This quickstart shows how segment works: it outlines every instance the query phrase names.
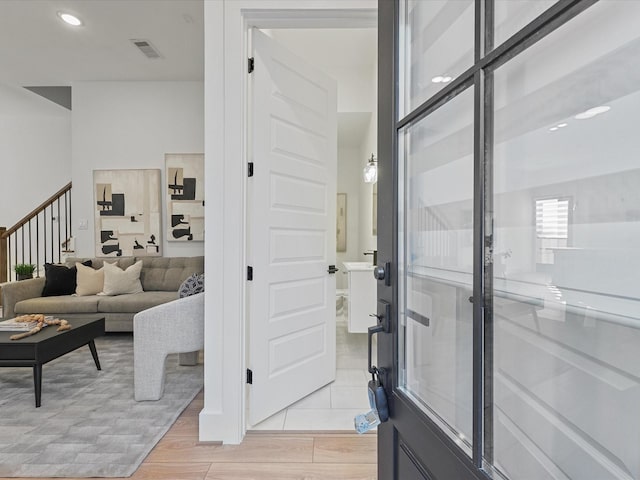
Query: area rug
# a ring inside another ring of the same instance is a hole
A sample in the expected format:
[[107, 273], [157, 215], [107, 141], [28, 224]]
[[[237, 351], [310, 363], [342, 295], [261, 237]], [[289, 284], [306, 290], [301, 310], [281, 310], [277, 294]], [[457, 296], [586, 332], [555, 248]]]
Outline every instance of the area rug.
[[0, 368], [0, 477], [127, 477], [134, 472], [150, 451], [202, 388], [203, 382], [203, 366], [178, 366], [177, 355], [170, 355], [166, 364], [165, 393], [159, 401], [135, 402], [133, 394], [133, 336], [118, 334], [95, 339], [102, 370], [97, 371], [88, 346], [83, 347], [43, 366], [42, 395], [42, 406], [35, 409], [32, 372], [30, 368]]

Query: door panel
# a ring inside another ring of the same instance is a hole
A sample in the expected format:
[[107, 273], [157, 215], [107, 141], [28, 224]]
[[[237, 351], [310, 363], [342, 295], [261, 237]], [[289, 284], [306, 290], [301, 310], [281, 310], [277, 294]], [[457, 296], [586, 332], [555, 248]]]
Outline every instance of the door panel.
[[254, 171], [249, 188], [249, 228], [248, 263], [253, 266], [253, 281], [248, 282], [249, 314], [249, 367], [253, 373], [253, 383], [250, 388], [250, 424], [255, 424], [334, 380], [335, 373], [335, 276], [327, 272], [328, 265], [335, 264], [335, 218], [337, 153], [336, 82], [284, 49], [260, 31], [253, 30], [254, 68], [252, 75], [252, 140]]

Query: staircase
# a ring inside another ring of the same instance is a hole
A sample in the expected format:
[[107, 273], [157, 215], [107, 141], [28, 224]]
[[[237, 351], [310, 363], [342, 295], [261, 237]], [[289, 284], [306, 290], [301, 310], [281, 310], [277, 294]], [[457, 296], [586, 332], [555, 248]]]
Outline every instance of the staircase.
[[10, 228], [0, 227], [0, 283], [17, 279], [14, 270], [15, 265], [22, 263], [36, 265], [34, 276], [38, 277], [45, 272], [43, 267], [45, 263], [61, 263], [64, 254], [72, 252], [71, 218], [71, 193], [72, 183], [70, 182]]

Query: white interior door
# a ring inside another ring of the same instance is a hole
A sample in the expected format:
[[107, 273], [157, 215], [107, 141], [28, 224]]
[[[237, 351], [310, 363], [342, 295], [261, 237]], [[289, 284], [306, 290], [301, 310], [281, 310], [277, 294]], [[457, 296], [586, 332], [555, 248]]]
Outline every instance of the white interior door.
[[335, 379], [336, 348], [335, 339], [335, 274], [328, 273], [328, 266], [335, 264], [336, 223], [337, 114], [336, 81], [289, 52], [263, 33], [253, 29], [254, 70], [251, 74], [251, 131], [250, 136], [254, 175], [249, 181], [248, 264], [253, 267], [253, 280], [248, 283], [249, 313], [249, 352], [248, 367], [253, 371], [253, 382], [250, 388], [249, 422], [254, 425]]

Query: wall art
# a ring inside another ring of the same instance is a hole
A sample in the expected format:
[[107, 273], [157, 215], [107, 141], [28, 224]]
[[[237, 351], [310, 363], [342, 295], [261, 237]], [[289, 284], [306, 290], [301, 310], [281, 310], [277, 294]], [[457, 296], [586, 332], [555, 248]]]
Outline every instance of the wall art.
[[94, 170], [95, 214], [95, 234], [96, 256], [101, 257], [128, 256], [161, 256], [161, 202], [160, 197], [161, 171], [157, 169], [140, 169], [138, 170]]
[[168, 241], [204, 241], [204, 154], [165, 154], [166, 171], [165, 188], [167, 199], [167, 235]]
[[346, 203], [347, 199], [347, 193], [339, 193], [337, 194], [336, 229], [336, 252], [346, 252], [347, 248], [347, 223], [346, 221], [347, 207]]

